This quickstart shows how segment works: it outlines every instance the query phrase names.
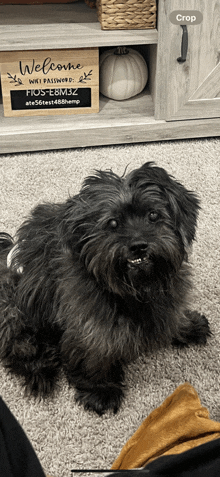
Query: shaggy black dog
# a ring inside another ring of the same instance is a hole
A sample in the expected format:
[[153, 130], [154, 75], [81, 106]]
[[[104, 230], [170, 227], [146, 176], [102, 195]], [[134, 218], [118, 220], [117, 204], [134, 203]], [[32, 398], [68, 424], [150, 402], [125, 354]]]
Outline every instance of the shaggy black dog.
[[[188, 311], [188, 296], [191, 288], [190, 271], [187, 261], [187, 250], [194, 238], [199, 202], [194, 193], [190, 192], [168, 175], [166, 171], [150, 163], [146, 164], [121, 178], [111, 171], [97, 171], [85, 180], [79, 194], [60, 204], [47, 203], [36, 207], [18, 231], [15, 244], [7, 234], [1, 234], [0, 299], [0, 356], [5, 366], [12, 372], [23, 376], [27, 391], [37, 396], [45, 396], [53, 389], [62, 366], [69, 382], [76, 387], [76, 400], [101, 415], [108, 410], [117, 411], [123, 396], [124, 365], [142, 353], [171, 343], [182, 344], [196, 343], [205, 344], [210, 332], [206, 318], [198, 313]], [[6, 260], [9, 250], [8, 267]]]

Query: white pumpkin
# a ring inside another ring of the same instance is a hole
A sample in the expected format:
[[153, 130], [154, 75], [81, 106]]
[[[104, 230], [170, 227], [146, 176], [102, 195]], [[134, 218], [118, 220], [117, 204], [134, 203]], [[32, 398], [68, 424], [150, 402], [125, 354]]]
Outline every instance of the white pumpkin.
[[100, 65], [99, 69], [100, 73], [100, 92], [107, 97], [116, 100], [124, 100], [132, 97], [140, 93], [144, 88], [148, 79], [148, 70], [147, 65], [142, 55], [137, 51], [133, 49], [124, 47], [119, 47], [117, 48], [111, 49], [105, 52], [100, 55]]

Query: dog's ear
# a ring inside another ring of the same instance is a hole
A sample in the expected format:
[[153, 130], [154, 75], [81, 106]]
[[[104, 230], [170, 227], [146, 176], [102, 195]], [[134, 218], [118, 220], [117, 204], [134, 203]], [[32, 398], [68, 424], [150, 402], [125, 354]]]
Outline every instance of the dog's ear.
[[143, 189], [154, 185], [158, 187], [162, 193], [162, 195], [168, 202], [168, 206], [175, 222], [177, 229], [181, 235], [183, 242], [186, 247], [190, 245], [195, 237], [198, 213], [200, 208], [198, 199], [195, 193], [186, 189], [184, 186], [177, 181], [162, 168], [155, 166], [153, 162], [148, 162], [138, 169], [137, 169], [130, 174], [129, 180], [130, 184], [134, 185]]
[[197, 223], [198, 213], [200, 208], [198, 199], [195, 193], [186, 189], [184, 186], [171, 177], [169, 175], [169, 181], [165, 190], [169, 203], [169, 205], [175, 219], [177, 228], [182, 238], [183, 242], [186, 247], [191, 244], [195, 237]]

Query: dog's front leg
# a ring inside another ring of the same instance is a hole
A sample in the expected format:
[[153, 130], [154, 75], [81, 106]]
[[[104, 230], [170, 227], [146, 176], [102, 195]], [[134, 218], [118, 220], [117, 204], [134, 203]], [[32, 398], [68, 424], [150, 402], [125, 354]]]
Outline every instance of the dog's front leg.
[[105, 359], [101, 362], [88, 354], [80, 356], [80, 350], [78, 350], [75, 355], [75, 360], [73, 356], [67, 361], [65, 356], [64, 368], [69, 384], [74, 386], [76, 390], [75, 398], [77, 402], [83, 405], [85, 409], [94, 411], [100, 416], [109, 410], [117, 413], [124, 395], [123, 388], [124, 371], [120, 362], [110, 363]]
[[182, 316], [182, 318], [179, 323], [178, 332], [176, 336], [173, 340], [173, 344], [176, 345], [182, 346], [190, 344], [198, 344], [205, 345], [207, 341], [207, 338], [211, 336], [211, 332], [207, 318], [203, 315], [196, 311], [187, 310]]
[[77, 402], [83, 404], [86, 410], [93, 410], [100, 416], [109, 410], [117, 413], [124, 395], [122, 382], [124, 374], [121, 364], [119, 362], [110, 367], [106, 376], [102, 380], [98, 375], [95, 380], [94, 377], [84, 376], [86, 377], [81, 376], [78, 382], [75, 384], [76, 388], [76, 393], [75, 397]]

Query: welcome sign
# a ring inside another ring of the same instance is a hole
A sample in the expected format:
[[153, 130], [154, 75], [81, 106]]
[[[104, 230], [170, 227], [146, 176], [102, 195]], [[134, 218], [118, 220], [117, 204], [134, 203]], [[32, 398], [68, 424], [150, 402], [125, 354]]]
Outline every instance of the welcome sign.
[[85, 49], [55, 50], [20, 51], [12, 52], [0, 52], [0, 65], [2, 89], [4, 111], [4, 115], [9, 117], [16, 116], [48, 115], [61, 114], [77, 114], [94, 113], [99, 111], [99, 57], [98, 48], [89, 48]]

